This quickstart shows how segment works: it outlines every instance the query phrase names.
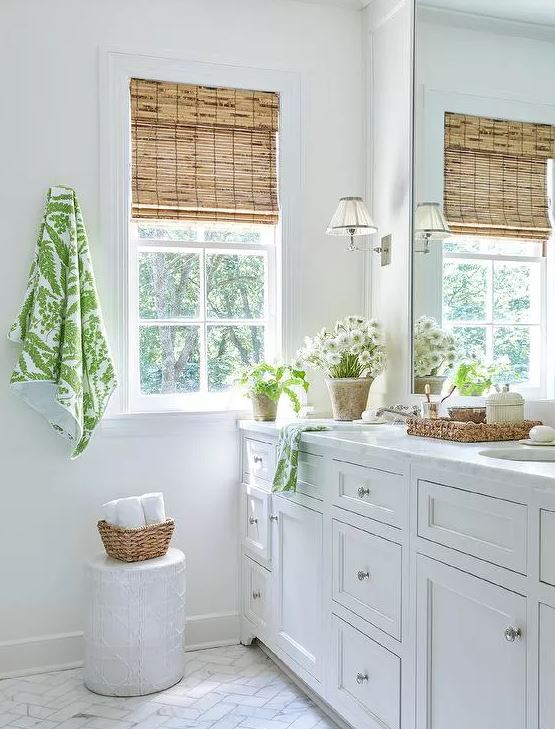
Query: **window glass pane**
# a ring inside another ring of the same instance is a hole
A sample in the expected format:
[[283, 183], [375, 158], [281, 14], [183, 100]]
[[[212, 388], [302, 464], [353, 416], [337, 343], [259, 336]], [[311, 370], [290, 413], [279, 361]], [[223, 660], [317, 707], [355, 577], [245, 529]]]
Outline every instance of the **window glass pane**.
[[490, 262], [462, 262], [445, 260], [443, 268], [443, 318], [449, 320], [485, 320], [487, 315], [487, 284]]
[[443, 248], [444, 252], [459, 253], [477, 253], [485, 255], [498, 255], [517, 256], [538, 257], [542, 256], [542, 243], [537, 241], [501, 238], [489, 238], [477, 236], [469, 236], [457, 235], [448, 238], [444, 241]]
[[206, 264], [207, 318], [245, 319], [258, 319], [264, 317], [265, 260], [263, 256], [256, 255], [216, 254], [206, 253]]
[[140, 385], [142, 394], [160, 394], [197, 392], [200, 388], [200, 339], [198, 326], [163, 326], [147, 325], [140, 327], [139, 357], [140, 361]]
[[198, 253], [170, 252], [149, 252], [141, 251], [139, 255], [139, 317], [145, 319], [161, 319], [187, 317], [199, 317], [200, 273], [200, 258]]
[[539, 321], [540, 315], [540, 294], [541, 290], [540, 281], [540, 269], [539, 264], [504, 262], [496, 261], [494, 265], [494, 320], [510, 322], [526, 322]]
[[231, 379], [241, 367], [254, 364], [264, 360], [264, 326], [207, 326], [207, 348], [208, 390], [213, 391], [220, 391], [228, 389], [231, 383]]
[[527, 327], [499, 327], [494, 329], [494, 361], [500, 357], [507, 357], [510, 363], [510, 368], [518, 381], [526, 381], [530, 379], [530, 354], [531, 344], [530, 329]]
[[186, 226], [182, 226], [160, 223], [154, 224], [142, 224], [138, 225], [138, 235], [140, 239], [148, 239], [172, 241], [194, 241], [198, 240], [198, 233], [195, 227], [191, 225]]
[[268, 233], [273, 231], [273, 226], [267, 226], [255, 225], [251, 226], [239, 225], [228, 224], [211, 224], [205, 227], [204, 234], [204, 240], [208, 242], [258, 243], [267, 242], [263, 239], [267, 238]]
[[484, 359], [486, 356], [486, 327], [453, 327], [452, 331], [456, 341], [457, 351], [457, 355], [460, 359], [471, 358]]

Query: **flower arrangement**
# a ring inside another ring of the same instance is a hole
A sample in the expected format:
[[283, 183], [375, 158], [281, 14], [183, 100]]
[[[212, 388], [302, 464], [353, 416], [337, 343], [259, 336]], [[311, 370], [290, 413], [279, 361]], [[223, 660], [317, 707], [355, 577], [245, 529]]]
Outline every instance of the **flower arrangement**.
[[435, 319], [423, 316], [416, 321], [414, 332], [414, 371], [416, 377], [442, 376], [454, 366], [457, 354], [457, 350], [454, 336], [441, 328]]
[[349, 316], [337, 322], [332, 331], [324, 327], [315, 337], [305, 337], [304, 347], [298, 351], [297, 358], [303, 365], [310, 366], [321, 371], [331, 379], [346, 378], [374, 378], [384, 371], [386, 360], [386, 350], [380, 326], [376, 320], [369, 320], [356, 316]]

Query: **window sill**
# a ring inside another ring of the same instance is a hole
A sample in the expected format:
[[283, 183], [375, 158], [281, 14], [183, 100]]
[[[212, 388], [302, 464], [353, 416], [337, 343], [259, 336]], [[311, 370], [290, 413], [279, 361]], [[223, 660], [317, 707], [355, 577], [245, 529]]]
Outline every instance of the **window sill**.
[[250, 416], [249, 411], [244, 409], [224, 410], [145, 412], [111, 414], [106, 416], [99, 425], [99, 437], [139, 437], [180, 436], [191, 430], [202, 431], [206, 429], [212, 430], [216, 427], [235, 430], [239, 420]]

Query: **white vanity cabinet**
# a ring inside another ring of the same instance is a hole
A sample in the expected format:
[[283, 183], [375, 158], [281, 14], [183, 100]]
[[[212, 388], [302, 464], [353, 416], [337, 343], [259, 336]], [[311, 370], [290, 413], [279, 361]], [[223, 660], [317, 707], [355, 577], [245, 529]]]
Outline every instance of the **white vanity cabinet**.
[[[242, 465], [242, 640], [246, 643], [257, 637], [339, 717], [356, 729], [555, 729], [555, 474], [526, 478], [518, 470], [501, 472], [481, 459], [470, 467], [451, 445], [452, 461], [436, 443], [427, 454], [425, 442], [402, 435], [385, 448], [362, 437], [356, 446], [348, 436], [307, 434], [301, 442], [297, 494], [272, 494], [270, 464], [275, 464], [277, 429], [263, 434], [254, 426], [243, 425]], [[250, 464], [257, 454], [258, 473]]]

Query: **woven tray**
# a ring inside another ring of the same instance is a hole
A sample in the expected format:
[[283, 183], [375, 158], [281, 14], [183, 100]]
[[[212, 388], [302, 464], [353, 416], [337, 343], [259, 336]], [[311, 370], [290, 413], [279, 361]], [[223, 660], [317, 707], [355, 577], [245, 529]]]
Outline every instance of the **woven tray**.
[[512, 441], [528, 438], [531, 427], [541, 424], [541, 421], [525, 421], [518, 423], [495, 423], [491, 424], [468, 422], [464, 423], [443, 418], [434, 419], [412, 418], [407, 421], [408, 426], [407, 433], [409, 435], [469, 443], [474, 442]]
[[106, 552], [109, 556], [120, 561], [131, 562], [143, 561], [166, 555], [175, 526], [173, 519], [168, 519], [164, 522], [133, 529], [126, 529], [110, 524], [104, 520], [98, 522], [97, 526]]

